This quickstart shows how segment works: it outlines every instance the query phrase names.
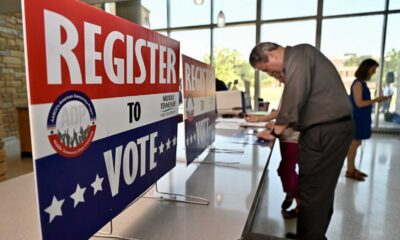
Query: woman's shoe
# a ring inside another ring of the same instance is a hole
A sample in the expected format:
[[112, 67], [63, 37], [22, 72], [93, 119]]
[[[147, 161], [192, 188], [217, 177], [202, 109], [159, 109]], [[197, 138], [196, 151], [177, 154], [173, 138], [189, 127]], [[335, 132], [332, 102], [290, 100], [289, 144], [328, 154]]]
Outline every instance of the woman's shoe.
[[369, 176], [365, 173], [357, 169], [353, 169], [364, 177], [368, 177]]
[[297, 234], [296, 233], [288, 232], [285, 234], [285, 238], [288, 239], [297, 239]]
[[296, 218], [298, 215], [298, 209], [296, 208], [288, 211], [284, 210], [282, 210], [282, 214], [285, 219], [289, 219]]
[[352, 172], [346, 171], [346, 175], [344, 175], [348, 178], [350, 178], [354, 180], [361, 181], [365, 181], [365, 180], [361, 173], [355, 170]]

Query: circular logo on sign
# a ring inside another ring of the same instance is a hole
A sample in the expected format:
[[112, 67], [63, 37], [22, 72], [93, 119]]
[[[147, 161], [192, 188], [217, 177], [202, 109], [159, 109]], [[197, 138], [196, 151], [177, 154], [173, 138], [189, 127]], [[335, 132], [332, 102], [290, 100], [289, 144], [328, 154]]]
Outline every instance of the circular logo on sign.
[[67, 91], [57, 98], [53, 104], [48, 115], [47, 121], [48, 137], [51, 144], [55, 151], [61, 155], [70, 158], [78, 156], [84, 152], [90, 145], [94, 137], [96, 127], [95, 123], [96, 117], [95, 109], [92, 102], [84, 93], [77, 91]]
[[186, 99], [185, 107], [186, 111], [186, 117], [189, 121], [190, 123], [193, 119], [194, 115], [194, 100], [192, 95], [190, 93]]

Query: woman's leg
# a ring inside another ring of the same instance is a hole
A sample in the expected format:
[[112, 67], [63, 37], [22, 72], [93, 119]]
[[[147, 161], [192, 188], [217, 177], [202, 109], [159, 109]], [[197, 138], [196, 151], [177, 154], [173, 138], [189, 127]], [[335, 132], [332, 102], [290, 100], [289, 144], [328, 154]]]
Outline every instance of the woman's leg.
[[287, 193], [287, 197], [289, 195], [294, 199], [296, 200], [296, 207], [290, 210], [285, 210], [290, 207], [288, 205], [287, 208], [282, 208], [282, 213], [283, 217], [287, 219], [291, 219], [297, 217], [298, 213], [299, 200], [298, 187], [298, 176], [296, 170], [295, 170], [297, 162], [298, 152], [298, 143], [282, 143], [281, 146], [281, 152], [282, 158], [278, 172], [281, 178], [282, 184], [284, 189]]
[[347, 156], [347, 172], [351, 174], [354, 173], [355, 169], [355, 159], [357, 152], [358, 147], [361, 145], [361, 140], [357, 140], [353, 139], [349, 148]]
[[278, 171], [279, 176], [280, 176], [284, 192], [288, 195], [294, 198], [298, 197], [298, 177], [295, 170], [297, 161], [298, 143], [286, 143], [282, 142], [284, 143], [280, 143], [281, 153], [282, 159], [279, 166]]

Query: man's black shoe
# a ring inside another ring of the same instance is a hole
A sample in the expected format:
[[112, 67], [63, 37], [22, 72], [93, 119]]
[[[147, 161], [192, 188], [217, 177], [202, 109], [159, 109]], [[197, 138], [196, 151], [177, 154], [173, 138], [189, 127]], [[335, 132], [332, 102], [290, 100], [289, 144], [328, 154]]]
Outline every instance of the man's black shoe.
[[287, 232], [285, 236], [286, 239], [297, 239], [297, 234], [296, 233], [288, 232]]
[[287, 210], [292, 204], [294, 199], [292, 199], [294, 198], [287, 195], [286, 196], [283, 202], [282, 201], [281, 209], [283, 210]]

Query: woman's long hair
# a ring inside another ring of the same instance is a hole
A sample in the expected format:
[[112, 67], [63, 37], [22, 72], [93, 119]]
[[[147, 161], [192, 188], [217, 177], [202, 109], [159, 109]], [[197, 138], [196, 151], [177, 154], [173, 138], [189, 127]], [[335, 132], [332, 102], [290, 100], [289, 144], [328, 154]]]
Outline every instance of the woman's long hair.
[[362, 61], [355, 73], [355, 77], [362, 80], [369, 80], [371, 76], [370, 77], [368, 72], [372, 67], [377, 66], [377, 67], [379, 66], [378, 62], [372, 59], [364, 59], [366, 60]]

